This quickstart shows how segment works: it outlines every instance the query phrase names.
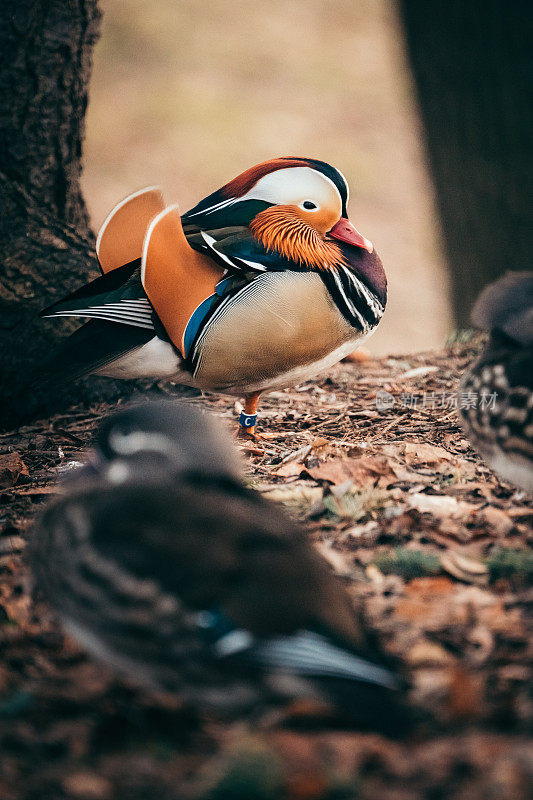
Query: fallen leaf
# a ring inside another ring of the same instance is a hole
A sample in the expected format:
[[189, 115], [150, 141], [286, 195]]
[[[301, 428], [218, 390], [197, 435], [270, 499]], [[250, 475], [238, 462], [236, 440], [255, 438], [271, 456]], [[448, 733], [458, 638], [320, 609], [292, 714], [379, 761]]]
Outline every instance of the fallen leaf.
[[7, 536], [2, 536], [0, 539], [0, 554], [2, 555], [20, 551], [25, 548], [26, 544], [25, 540], [21, 537], [16, 535], [9, 535]]
[[507, 513], [510, 518], [514, 519], [519, 519], [533, 517], [533, 507], [529, 508], [512, 508], [508, 509]]
[[379, 569], [375, 564], [371, 564], [366, 567], [365, 573], [366, 571], [367, 576], [373, 583], [380, 584], [384, 583], [384, 576]]
[[511, 531], [515, 524], [508, 514], [502, 510], [492, 506], [487, 506], [475, 513], [476, 523], [482, 526], [489, 525], [497, 536], [504, 537]]
[[477, 506], [463, 501], [459, 501], [454, 497], [442, 495], [429, 495], [421, 493], [417, 493], [407, 495], [406, 500], [409, 505], [421, 513], [430, 513], [438, 517], [450, 516], [462, 518], [476, 510]]
[[348, 480], [352, 480], [356, 486], [365, 486], [374, 485], [385, 487], [405, 476], [405, 471], [400, 467], [394, 466], [386, 456], [364, 456], [356, 458], [340, 459], [327, 461], [315, 467], [308, 468], [307, 473], [316, 480], [328, 481], [334, 484], [341, 484]]
[[439, 367], [433, 365], [431, 366], [426, 366], [414, 368], [409, 370], [402, 375], [397, 376], [396, 380], [403, 380], [410, 379], [416, 377], [421, 377], [430, 373], [438, 371]]
[[486, 662], [494, 648], [494, 637], [489, 629], [486, 625], [479, 624], [468, 633], [468, 640], [473, 646], [470, 650], [470, 662], [478, 666]]
[[500, 611], [503, 607], [500, 599], [496, 598], [491, 592], [486, 589], [473, 585], [474, 586], [462, 587], [457, 591], [456, 599], [459, 604], [473, 608], [480, 613], [480, 610], [496, 606]]
[[444, 570], [454, 577], [466, 583], [475, 583], [481, 585], [486, 584], [488, 580], [488, 569], [486, 565], [480, 562], [456, 552], [452, 550], [449, 550], [440, 556], [441, 565]]
[[31, 599], [28, 594], [22, 593], [18, 591], [12, 591], [12, 589], [4, 586], [0, 600], [0, 605], [3, 609], [9, 620], [23, 627], [28, 621], [32, 612], [32, 606]]
[[39, 487], [32, 487], [17, 489], [17, 495], [36, 496], [52, 494], [57, 494], [60, 492], [60, 488], [56, 486], [43, 486]]
[[29, 477], [29, 472], [19, 453], [15, 452], [0, 454], [0, 488], [7, 488], [15, 485], [21, 475]]
[[305, 465], [300, 462], [289, 461], [284, 463], [278, 468], [273, 472], [273, 475], [284, 477], [295, 477], [300, 475], [303, 470], [305, 470]]
[[80, 800], [105, 800], [111, 797], [113, 793], [112, 786], [109, 781], [93, 772], [78, 772], [64, 778], [62, 782], [63, 789], [68, 796], [77, 798]]
[[264, 455], [264, 451], [261, 446], [250, 443], [239, 444], [239, 449], [246, 453], [250, 455]]
[[361, 544], [366, 547], [371, 547], [376, 544], [381, 532], [380, 525], [375, 520], [371, 520], [362, 525], [358, 525], [345, 531], [343, 536], [348, 540], [354, 540], [357, 544]]
[[450, 597], [454, 593], [455, 587], [454, 583], [448, 577], [440, 576], [435, 577], [425, 577], [415, 578], [406, 584], [404, 594], [408, 597], [423, 602], [437, 602], [442, 605], [442, 599]]
[[430, 465], [430, 466], [437, 465], [444, 461], [449, 462], [454, 459], [454, 456], [441, 447], [427, 443], [406, 441], [398, 445], [388, 445], [384, 449], [392, 455], [400, 454], [404, 456], [407, 463]]
[[316, 502], [322, 498], [323, 494], [323, 489], [319, 487], [307, 486], [297, 485], [299, 486], [281, 486], [270, 489], [262, 490], [263, 496], [275, 502], [280, 502], [288, 504], [305, 502], [310, 503]]
[[353, 558], [351, 554], [344, 554], [334, 549], [331, 542], [318, 542], [315, 546], [320, 553], [330, 564], [332, 566], [335, 573], [342, 576], [348, 576], [353, 573], [352, 564]]
[[313, 445], [307, 444], [283, 457], [280, 463], [282, 465], [288, 462], [293, 461], [303, 461], [311, 451]]
[[331, 494], [337, 498], [341, 498], [353, 488], [353, 480], [350, 479], [341, 484], [337, 484], [333, 485], [330, 489]]
[[[290, 453], [281, 460], [279, 467], [275, 469], [276, 474], [287, 477], [300, 473], [304, 467], [304, 461], [310, 454], [314, 450], [320, 449], [329, 444], [329, 440], [323, 437], [316, 437], [313, 441]], [[298, 466], [299, 468], [297, 473], [292, 467], [287, 468], [287, 465], [294, 461], [299, 462]]]
[[406, 657], [407, 661], [410, 665], [419, 667], [424, 666], [440, 666], [453, 663], [455, 658], [439, 644], [423, 639], [413, 646], [408, 652]]
[[461, 663], [456, 663], [452, 666], [451, 673], [451, 682], [449, 688], [449, 702], [451, 715], [453, 719], [462, 719], [474, 716], [480, 704], [482, 691], [481, 682], [479, 676], [475, 676], [468, 672]]

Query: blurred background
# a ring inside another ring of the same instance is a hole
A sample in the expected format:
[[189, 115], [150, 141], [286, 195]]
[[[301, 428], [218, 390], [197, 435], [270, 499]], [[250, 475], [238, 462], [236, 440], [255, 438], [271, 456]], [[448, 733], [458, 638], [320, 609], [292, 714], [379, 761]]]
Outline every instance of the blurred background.
[[428, 175], [418, 115], [395, 3], [385, 0], [271, 0], [266, 4], [252, 4], [244, 0], [211, 0], [208, 5], [194, 0], [105, 0], [101, 40], [96, 47], [85, 143], [84, 191], [95, 231], [115, 203], [144, 184], [162, 184], [168, 201], [179, 202], [183, 211], [252, 164], [279, 155], [312, 156], [332, 163], [346, 175], [351, 188], [349, 215], [356, 227], [371, 240], [382, 257], [389, 281], [389, 302], [385, 318], [367, 346], [374, 354], [399, 353], [442, 346], [451, 329], [448, 277], [440, 247], [432, 187]]

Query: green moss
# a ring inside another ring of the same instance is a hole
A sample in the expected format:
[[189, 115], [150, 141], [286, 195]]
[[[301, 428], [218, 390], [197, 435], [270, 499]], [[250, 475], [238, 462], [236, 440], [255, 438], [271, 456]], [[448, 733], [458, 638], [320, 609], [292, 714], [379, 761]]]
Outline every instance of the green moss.
[[375, 558], [374, 562], [383, 574], [391, 574], [398, 575], [408, 580], [418, 577], [424, 577], [437, 575], [441, 570], [440, 560], [438, 556], [420, 551], [403, 548], [397, 548], [391, 553], [379, 555]]
[[[441, 572], [440, 560], [438, 555], [400, 547], [386, 553], [377, 555], [373, 562], [383, 574], [391, 574], [398, 575], [408, 580], [418, 577], [434, 576]], [[497, 548], [485, 562], [489, 572], [489, 582], [493, 583], [499, 580], [511, 580], [514, 584], [524, 586], [533, 585], [533, 552], [526, 550], [519, 550], [507, 548]]]
[[448, 347], [458, 344], [469, 344], [478, 334], [478, 330], [471, 328], [459, 328], [452, 331], [444, 344]]
[[516, 550], [508, 548], [497, 548], [491, 555], [486, 562], [489, 570], [489, 579], [491, 583], [501, 579], [507, 579], [522, 585], [533, 585], [533, 552], [526, 550]]
[[267, 750], [257, 749], [240, 751], [225, 765], [224, 772], [213, 787], [204, 795], [202, 800], [278, 800], [282, 793], [283, 786], [281, 769], [277, 758]]
[[[242, 747], [228, 759], [217, 782], [202, 796], [202, 800], [277, 800], [288, 795], [287, 779], [289, 775], [283, 771], [278, 756], [266, 747], [249, 745]], [[327, 782], [320, 794], [321, 800], [355, 800], [359, 794], [359, 785], [353, 777], [333, 772], [323, 774]]]

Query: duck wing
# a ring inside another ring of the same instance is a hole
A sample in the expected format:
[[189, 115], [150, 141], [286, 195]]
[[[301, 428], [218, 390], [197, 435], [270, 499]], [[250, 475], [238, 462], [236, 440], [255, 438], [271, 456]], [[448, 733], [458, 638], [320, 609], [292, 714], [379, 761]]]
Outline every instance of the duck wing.
[[82, 317], [118, 323], [151, 331], [155, 331], [155, 314], [140, 280], [140, 258], [115, 269], [97, 278], [71, 294], [40, 312], [40, 317]]

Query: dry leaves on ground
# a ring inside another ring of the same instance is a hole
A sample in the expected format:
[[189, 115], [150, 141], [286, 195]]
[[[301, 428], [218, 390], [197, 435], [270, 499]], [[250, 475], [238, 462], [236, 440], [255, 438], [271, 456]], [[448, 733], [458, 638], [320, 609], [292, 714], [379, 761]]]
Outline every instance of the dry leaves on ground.
[[[250, 485], [300, 519], [316, 545], [363, 609], [369, 626], [399, 664], [410, 685], [409, 702], [419, 722], [411, 740], [393, 743], [377, 735], [352, 732], [294, 732], [275, 729], [252, 733], [246, 726], [193, 721], [176, 698], [155, 698], [132, 687], [86, 657], [59, 629], [43, 605], [32, 602], [22, 550], [35, 512], [56, 492], [59, 474], [81, 458], [108, 405], [81, 408], [0, 437], [0, 475], [2, 508], [0, 616], [0, 795], [8, 800], [140, 798], [223, 800], [230, 797], [325, 800], [336, 798], [415, 800], [422, 798], [525, 800], [533, 771], [527, 735], [533, 718], [531, 608], [533, 598], [532, 507], [520, 492], [499, 481], [468, 447], [452, 406], [423, 402], [423, 398], [451, 397], [474, 350], [459, 347], [449, 351], [339, 365], [317, 381], [264, 397], [260, 427], [265, 439], [247, 450]], [[235, 413], [227, 399], [189, 395], [187, 401], [209, 406], [231, 426]], [[393, 405], [378, 409], [375, 396], [380, 389], [392, 395]], [[162, 384], [158, 391], [176, 394], [176, 389]]]

